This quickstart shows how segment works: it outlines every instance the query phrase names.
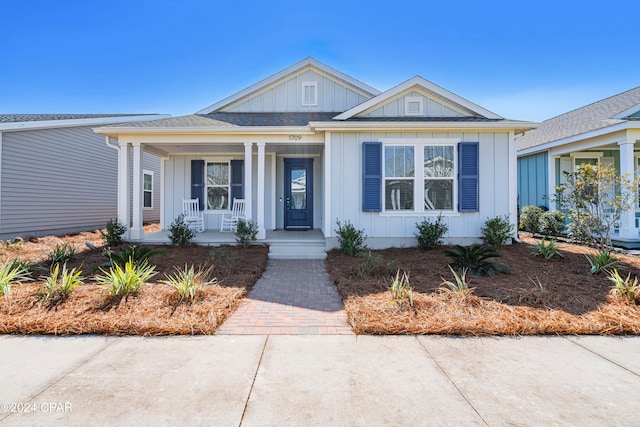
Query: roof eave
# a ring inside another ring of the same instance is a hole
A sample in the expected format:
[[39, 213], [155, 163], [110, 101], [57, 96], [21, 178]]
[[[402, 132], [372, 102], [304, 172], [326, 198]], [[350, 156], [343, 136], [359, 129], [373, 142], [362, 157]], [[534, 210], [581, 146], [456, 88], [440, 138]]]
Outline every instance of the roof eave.
[[373, 129], [396, 130], [418, 130], [462, 129], [469, 130], [473, 129], [484, 130], [494, 129], [519, 131], [535, 129], [540, 123], [517, 121], [513, 121], [505, 120], [496, 122], [452, 122], [448, 121], [436, 122], [390, 122], [386, 121], [370, 122], [352, 121], [330, 122], [309, 122], [311, 128], [321, 131], [339, 131], [343, 130], [356, 131], [360, 130], [365, 131], [369, 131]]
[[222, 135], [226, 134], [233, 135], [239, 134], [254, 135], [296, 134], [312, 134], [316, 133], [307, 126], [222, 126], [220, 127], [101, 127], [93, 129], [95, 133], [110, 136], [127, 135], [150, 134], [215, 134]]
[[42, 129], [81, 126], [103, 125], [107, 124], [132, 122], [149, 121], [168, 118], [172, 115], [164, 114], [157, 114], [155, 115], [146, 115], [128, 116], [108, 117], [96, 118], [74, 119], [50, 120], [0, 123], [0, 132], [7, 131], [18, 131]]

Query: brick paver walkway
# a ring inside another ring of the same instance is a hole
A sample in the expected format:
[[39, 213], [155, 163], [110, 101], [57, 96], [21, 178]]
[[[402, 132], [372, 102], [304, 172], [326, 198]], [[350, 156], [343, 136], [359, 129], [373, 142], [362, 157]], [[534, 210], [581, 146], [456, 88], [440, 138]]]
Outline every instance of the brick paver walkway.
[[234, 313], [229, 317], [217, 332], [217, 334], [270, 334], [279, 335], [320, 334], [353, 334], [347, 323], [341, 299], [335, 286], [330, 280], [323, 260], [277, 260], [271, 259], [267, 269], [249, 294]]

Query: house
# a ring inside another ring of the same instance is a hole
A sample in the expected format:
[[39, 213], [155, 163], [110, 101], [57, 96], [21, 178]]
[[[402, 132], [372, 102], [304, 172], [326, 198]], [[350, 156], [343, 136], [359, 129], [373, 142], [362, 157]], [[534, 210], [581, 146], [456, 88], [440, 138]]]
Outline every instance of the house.
[[[552, 207], [549, 201], [554, 199], [556, 186], [563, 182], [564, 172], [575, 172], [583, 163], [613, 165], [619, 174], [627, 174], [633, 176], [638, 173], [640, 162], [640, 151], [636, 151], [640, 140], [640, 86], [558, 116], [545, 121], [537, 128], [516, 139], [518, 154], [518, 191], [520, 206], [532, 205]], [[640, 241], [637, 218], [640, 214], [639, 205], [634, 210], [627, 212], [623, 217], [614, 239], [614, 243], [626, 246], [636, 246]]]
[[[166, 117], [161, 115], [83, 114], [0, 114], [0, 240], [12, 239], [16, 237], [39, 236], [47, 234], [62, 234], [105, 227], [107, 220], [116, 217], [118, 153], [113, 146], [106, 144], [105, 138], [92, 132], [93, 127], [126, 122], [150, 120]], [[151, 154], [145, 154], [142, 165], [145, 172], [144, 207], [144, 221], [159, 221], [160, 178], [159, 159]]]
[[[246, 198], [248, 216], [258, 223], [258, 239], [272, 243], [279, 239], [293, 239], [297, 230], [313, 230], [324, 248], [337, 247], [336, 220], [349, 221], [356, 227], [366, 231], [368, 247], [415, 246], [416, 222], [442, 214], [449, 227], [448, 242], [471, 243], [479, 240], [485, 219], [499, 215], [509, 215], [515, 224], [516, 214], [516, 170], [515, 133], [535, 127], [533, 123], [505, 119], [418, 76], [382, 92], [312, 58], [307, 58], [192, 115], [151, 121], [95, 128], [96, 132], [118, 140], [120, 155], [118, 218], [128, 218], [130, 214], [128, 183], [129, 146], [134, 150], [134, 195], [142, 191], [139, 161], [145, 151], [161, 156], [161, 226], [164, 230], [180, 214], [183, 198], [199, 198], [207, 230], [217, 230], [222, 216], [228, 213], [234, 198]], [[143, 234], [141, 206], [135, 204], [129, 239], [151, 241]], [[206, 231], [200, 241], [214, 242], [226, 237]]]

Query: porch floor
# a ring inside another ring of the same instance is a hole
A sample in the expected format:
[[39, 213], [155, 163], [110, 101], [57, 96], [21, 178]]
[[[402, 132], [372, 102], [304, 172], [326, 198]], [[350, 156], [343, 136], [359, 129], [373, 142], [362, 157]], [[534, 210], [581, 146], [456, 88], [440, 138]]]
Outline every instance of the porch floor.
[[[324, 243], [325, 239], [321, 229], [312, 229], [314, 230], [303, 231], [271, 230], [266, 232], [266, 239], [256, 241], [259, 243], [264, 243], [268, 244], [275, 243], [295, 242]], [[236, 243], [235, 234], [231, 232], [222, 232], [215, 230], [206, 230], [203, 232], [197, 233], [192, 241], [194, 243], [207, 246], [216, 246]], [[157, 232], [146, 234], [137, 242], [145, 244], [169, 244], [169, 230], [162, 230]]]

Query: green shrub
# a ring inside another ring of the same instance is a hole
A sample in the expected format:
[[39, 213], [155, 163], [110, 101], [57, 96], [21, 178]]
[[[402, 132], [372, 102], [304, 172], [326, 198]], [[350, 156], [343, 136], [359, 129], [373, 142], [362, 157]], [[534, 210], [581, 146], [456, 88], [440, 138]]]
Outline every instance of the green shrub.
[[173, 244], [185, 247], [189, 245], [190, 241], [196, 234], [190, 229], [188, 225], [184, 220], [184, 215], [180, 214], [171, 224], [169, 228], [169, 238]]
[[529, 206], [525, 206], [521, 209], [520, 218], [520, 223], [519, 225], [520, 229], [532, 232], [533, 233], [540, 233], [540, 216], [545, 212], [542, 208], [535, 206]]
[[621, 262], [613, 257], [612, 257], [609, 250], [605, 250], [592, 254], [585, 254], [586, 259], [588, 260], [591, 266], [590, 273], [593, 274], [598, 274], [603, 271], [610, 273], [613, 269], [622, 268], [617, 265]]
[[418, 246], [422, 251], [435, 249], [442, 244], [442, 239], [448, 231], [448, 225], [444, 223], [441, 213], [432, 224], [427, 218], [416, 224], [416, 228], [418, 229], [418, 233], [414, 233], [417, 240]]
[[81, 271], [74, 268], [68, 271], [66, 264], [64, 264], [60, 272], [60, 264], [55, 264], [52, 268], [50, 273], [45, 282], [38, 290], [36, 295], [40, 298], [51, 305], [55, 305], [62, 302], [68, 298], [76, 287], [82, 284]]
[[185, 264], [184, 269], [175, 268], [176, 272], [172, 275], [166, 275], [167, 279], [160, 282], [172, 287], [176, 290], [180, 298], [180, 301], [192, 302], [198, 293], [206, 286], [217, 283], [217, 278], [211, 278], [214, 266], [204, 269], [201, 267], [195, 268], [193, 265], [189, 267]]
[[[8, 250], [15, 251], [16, 251], [22, 248], [24, 242], [22, 238], [21, 237], [17, 237], [13, 239], [8, 239], [5, 243], [4, 241], [5, 246]], [[2, 243], [1, 239], [0, 243]]]
[[627, 299], [627, 300], [635, 302], [640, 301], [640, 286], [638, 283], [638, 278], [635, 276], [632, 282], [630, 272], [625, 279], [622, 279], [619, 274], [618, 270], [614, 268], [610, 272], [610, 276], [609, 278], [615, 285], [611, 292], [614, 296]]
[[391, 261], [386, 262], [381, 254], [368, 250], [358, 254], [361, 260], [356, 267], [356, 274], [361, 277], [364, 276], [386, 276], [393, 271], [395, 271], [395, 263]]
[[209, 254], [210, 256], [210, 260], [218, 270], [226, 272], [237, 257], [237, 253], [229, 248], [223, 247], [219, 247], [210, 250]]
[[464, 294], [468, 294], [472, 292], [472, 290], [468, 285], [466, 277], [468, 270], [467, 268], [463, 268], [460, 275], [449, 265], [448, 267], [453, 275], [455, 282], [450, 281], [445, 279], [441, 277], [442, 282], [440, 286], [445, 286], [451, 291], [457, 293]]
[[345, 254], [354, 256], [359, 254], [367, 248], [363, 241], [367, 240], [363, 229], [356, 229], [348, 220], [343, 226], [339, 220], [335, 220], [338, 227], [338, 229], [334, 231], [336, 232], [341, 249]]
[[392, 296], [393, 302], [400, 305], [406, 300], [410, 303], [408, 304], [413, 307], [414, 303], [413, 296], [413, 289], [410, 285], [408, 276], [406, 272], [403, 272], [402, 276], [400, 276], [400, 270], [398, 270], [395, 277], [392, 281], [390, 289]]
[[29, 269], [24, 268], [24, 266], [14, 260], [12, 263], [3, 263], [0, 267], [0, 297], [9, 295], [11, 291], [11, 285], [21, 282], [31, 280]]
[[119, 246], [124, 242], [122, 237], [127, 230], [127, 227], [116, 219], [110, 219], [106, 225], [106, 232], [100, 231], [101, 236], [106, 246], [111, 247]]
[[545, 244], [545, 237], [539, 243], [533, 246], [533, 250], [530, 254], [536, 257], [541, 257], [547, 260], [552, 258], [555, 256], [563, 257], [558, 248], [554, 239], [549, 240], [548, 244]]
[[75, 259], [76, 257], [76, 249], [69, 243], [65, 243], [61, 245], [59, 244], [52, 248], [52, 251], [48, 254], [48, 258], [52, 265], [57, 264], [64, 264]]
[[257, 236], [258, 232], [258, 227], [257, 222], [251, 220], [239, 219], [237, 225], [236, 229], [235, 234], [236, 241], [240, 244], [245, 248], [247, 248], [251, 242], [256, 241]]
[[148, 262], [152, 256], [161, 255], [166, 255], [165, 251], [157, 249], [152, 249], [146, 246], [140, 246], [135, 245], [121, 249], [119, 255], [111, 251], [106, 251], [104, 255], [110, 258], [108, 262], [101, 265], [104, 267], [109, 267], [116, 264], [124, 266], [128, 260], [132, 260], [135, 265], [139, 265], [144, 262]]
[[140, 290], [144, 283], [157, 274], [154, 267], [144, 262], [139, 265], [135, 265], [131, 260], [128, 260], [123, 267], [117, 264], [112, 266], [108, 271], [102, 270], [104, 276], [96, 276], [96, 281], [102, 285], [102, 289], [112, 297], [121, 298], [126, 298], [130, 295], [137, 294]]
[[449, 250], [444, 250], [443, 253], [451, 259], [454, 267], [462, 269], [466, 268], [471, 275], [482, 276], [494, 274], [498, 272], [504, 272], [508, 271], [508, 267], [493, 262], [492, 260], [501, 256], [494, 247], [486, 245], [477, 245], [467, 246], [455, 245]]
[[481, 230], [483, 240], [490, 245], [498, 247], [503, 245], [512, 237], [516, 227], [510, 223], [508, 214], [501, 217], [500, 216], [489, 219], [487, 219]]
[[565, 227], [565, 215], [561, 212], [557, 210], [551, 210], [542, 213], [539, 217], [538, 224], [540, 232], [544, 234], [553, 236], [557, 236], [563, 232]]

